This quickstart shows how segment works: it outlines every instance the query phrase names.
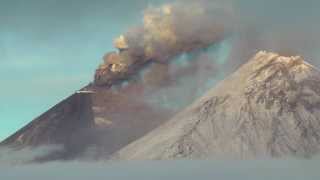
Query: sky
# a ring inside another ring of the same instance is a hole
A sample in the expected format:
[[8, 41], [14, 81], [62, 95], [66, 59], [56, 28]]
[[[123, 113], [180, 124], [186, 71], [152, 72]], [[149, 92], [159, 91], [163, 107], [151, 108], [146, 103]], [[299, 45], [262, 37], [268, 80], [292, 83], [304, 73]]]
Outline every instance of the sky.
[[[124, 32], [130, 27], [140, 23], [143, 11], [146, 7], [170, 1], [168, 0], [57, 0], [0, 0], [0, 141], [16, 131], [60, 101], [87, 84], [93, 79], [94, 71], [101, 61], [102, 56], [107, 52], [113, 51], [113, 39]], [[284, 52], [291, 52], [302, 55], [313, 64], [319, 66], [320, 64], [318, 48], [320, 44], [320, 39], [318, 35], [320, 28], [318, 21], [320, 14], [319, 10], [320, 4], [319, 0], [310, 0], [306, 1], [298, 0], [226, 0], [231, 2], [237, 11], [240, 25], [245, 30], [241, 30], [239, 36], [243, 36], [247, 44], [253, 43], [252, 48]]]
[[149, 0], [137, 0], [133, 1], [121, 0], [40, 0], [0, 0], [0, 98], [0, 140], [1, 140], [16, 131], [60, 101], [87, 84], [93, 79], [94, 71], [101, 61], [102, 56], [107, 52], [113, 50], [113, 39], [123, 32], [130, 26], [141, 22], [141, 17], [144, 9], [152, 4], [156, 4], [161, 1]]

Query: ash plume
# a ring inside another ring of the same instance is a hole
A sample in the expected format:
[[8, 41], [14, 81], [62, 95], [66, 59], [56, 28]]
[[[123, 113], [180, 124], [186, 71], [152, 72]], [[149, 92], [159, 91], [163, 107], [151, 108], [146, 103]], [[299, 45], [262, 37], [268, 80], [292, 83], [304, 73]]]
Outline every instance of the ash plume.
[[[223, 63], [223, 67], [215, 67], [225, 74], [229, 74], [246, 61], [254, 54], [261, 50], [271, 51], [288, 56], [300, 55], [308, 59], [313, 59], [312, 63], [317, 65], [320, 64], [314, 60], [318, 57], [317, 47], [320, 45], [320, 41], [317, 37], [317, 33], [320, 27], [314, 23], [318, 13], [314, 12], [316, 10], [310, 7], [310, 12], [303, 14], [293, 7], [309, 8], [309, 6], [319, 7], [320, 4], [315, 2], [305, 3], [299, 2], [295, 0], [291, 1], [286, 0], [278, 7], [274, 7], [279, 1], [272, 0], [267, 2], [259, 0], [255, 1], [251, 0], [241, 1], [229, 0], [223, 1], [215, 0], [211, 1], [207, 0], [189, 0], [168, 3], [158, 7], [151, 6], [144, 11], [141, 24], [131, 28], [114, 40], [114, 46], [118, 51], [108, 53], [103, 57], [104, 61], [97, 70], [95, 76], [95, 84], [99, 86], [110, 86], [129, 79], [134, 75], [141, 71], [146, 64], [162, 64], [160, 65], [152, 65], [152, 73], [148, 73], [147, 82], [155, 82], [161, 84], [171, 79], [167, 72], [170, 67], [170, 63], [175, 60], [179, 55], [194, 53], [194, 51], [203, 50], [220, 43], [228, 39], [229, 46], [232, 47], [227, 59]], [[215, 62], [222, 61], [216, 58]]]
[[[168, 64], [170, 60], [184, 53], [189, 53], [197, 50], [206, 48], [224, 39], [227, 35], [233, 31], [232, 14], [232, 9], [221, 3], [208, 3], [208, 1], [200, 0], [202, 1], [180, 1], [163, 5], [159, 7], [150, 7], [145, 10], [143, 17], [143, 24], [139, 26], [130, 29], [124, 34], [114, 40], [114, 46], [120, 51], [108, 53], [104, 57], [104, 63], [98, 69], [95, 76], [95, 83], [99, 85], [105, 85], [110, 86], [120, 80], [127, 79], [131, 75], [138, 71], [146, 64], [152, 63], [163, 64]], [[161, 70], [153, 66], [156, 72], [166, 73], [166, 68], [159, 66]]]

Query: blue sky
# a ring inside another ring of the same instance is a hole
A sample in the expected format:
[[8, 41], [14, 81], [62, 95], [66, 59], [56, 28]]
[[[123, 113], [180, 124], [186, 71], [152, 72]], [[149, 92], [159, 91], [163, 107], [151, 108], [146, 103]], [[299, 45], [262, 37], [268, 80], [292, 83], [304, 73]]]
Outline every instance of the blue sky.
[[88, 83], [92, 80], [95, 69], [100, 62], [103, 55], [107, 52], [113, 50], [112, 39], [125, 31], [128, 27], [141, 21], [141, 15], [144, 8], [156, 1], [146, 0], [131, 1], [121, 0], [116, 1], [110, 0], [29, 0], [0, 0], [0, 98], [0, 140], [6, 137], [20, 128], [70, 94]]

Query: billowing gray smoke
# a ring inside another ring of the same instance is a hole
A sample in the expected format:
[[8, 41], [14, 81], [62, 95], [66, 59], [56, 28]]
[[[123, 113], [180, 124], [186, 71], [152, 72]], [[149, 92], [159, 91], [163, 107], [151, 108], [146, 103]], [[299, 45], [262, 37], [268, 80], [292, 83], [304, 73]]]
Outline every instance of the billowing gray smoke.
[[[100, 87], [119, 87], [125, 91], [125, 95], [129, 97], [137, 97], [139, 100], [144, 99], [147, 103], [176, 112], [182, 109], [200, 96], [222, 78], [224, 74], [221, 67], [225, 64], [230, 48], [230, 38], [237, 28], [233, 11], [232, 6], [228, 3], [203, 0], [197, 1], [191, 0], [168, 3], [158, 7], [150, 7], [145, 10], [143, 16], [143, 23], [131, 28], [125, 33], [114, 40], [114, 45], [117, 51], [108, 53], [103, 57], [104, 61], [99, 67], [96, 72], [94, 85]], [[138, 95], [130, 90], [132, 86], [139, 86], [141, 90]]]
[[[104, 63], [99, 67], [95, 76], [95, 84], [110, 86], [119, 82], [130, 79], [136, 73], [144, 69], [146, 64], [155, 64], [148, 71], [145, 82], [155, 84], [162, 84], [172, 77], [168, 73], [171, 67], [170, 63], [182, 55], [199, 54], [199, 51], [209, 49], [210, 53], [215, 53], [213, 46], [228, 43], [227, 48], [223, 50], [226, 54], [224, 59], [219, 59], [215, 58], [211, 63], [215, 70], [215, 74], [221, 76], [218, 79], [233, 71], [253, 55], [260, 50], [273, 51], [283, 55], [300, 55], [317, 66], [318, 64], [317, 59], [318, 55], [317, 48], [320, 44], [320, 40], [316, 35], [320, 27], [315, 22], [319, 14], [316, 7], [320, 7], [320, 3], [313, 1], [303, 2], [295, 0], [292, 1], [286, 0], [279, 2], [275, 0], [268, 1], [256, 0], [245, 0], [241, 1], [233, 0], [189, 0], [185, 1], [179, 1], [165, 4], [159, 7], [150, 7], [145, 10], [143, 17], [143, 24], [130, 28], [127, 32], [115, 39], [114, 44], [119, 51], [106, 54], [104, 58]], [[190, 65], [188, 71], [195, 73], [203, 70]], [[174, 80], [179, 77], [173, 77]]]
[[[233, 31], [232, 14], [230, 9], [225, 5], [221, 3], [209, 3], [203, 0], [197, 1], [180, 1], [173, 3], [169, 3], [159, 7], [150, 7], [144, 12], [143, 23], [142, 25], [129, 29], [124, 35], [119, 36], [114, 42], [115, 47], [120, 51], [109, 53], [104, 57], [104, 62], [97, 71], [95, 78], [95, 83], [99, 85], [106, 85], [110, 86], [120, 80], [127, 79], [131, 75], [141, 70], [144, 65], [150, 63], [166, 64], [171, 60], [184, 53], [190, 53], [197, 50], [206, 48], [224, 39], [227, 35]], [[164, 67], [161, 73], [165, 74], [166, 71]]]

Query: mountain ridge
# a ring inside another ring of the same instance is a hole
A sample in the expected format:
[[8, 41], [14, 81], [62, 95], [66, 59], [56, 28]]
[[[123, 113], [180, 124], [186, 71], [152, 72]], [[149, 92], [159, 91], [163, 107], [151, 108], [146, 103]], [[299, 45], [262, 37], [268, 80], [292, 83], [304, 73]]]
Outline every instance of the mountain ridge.
[[114, 154], [113, 159], [127, 160], [138, 159], [145, 159], [208, 158], [235, 158], [239, 159], [288, 156], [288, 155], [309, 156], [319, 152], [320, 132], [320, 89], [319, 85], [320, 79], [320, 73], [315, 67], [305, 62], [300, 56], [290, 57], [284, 57], [274, 53], [269, 53], [261, 51], [237, 71], [223, 81], [184, 111], [160, 127]]

